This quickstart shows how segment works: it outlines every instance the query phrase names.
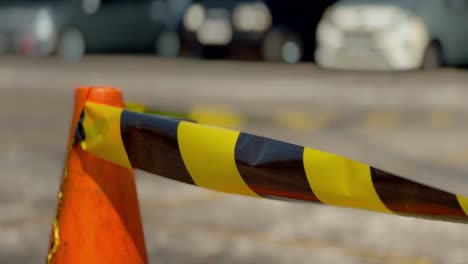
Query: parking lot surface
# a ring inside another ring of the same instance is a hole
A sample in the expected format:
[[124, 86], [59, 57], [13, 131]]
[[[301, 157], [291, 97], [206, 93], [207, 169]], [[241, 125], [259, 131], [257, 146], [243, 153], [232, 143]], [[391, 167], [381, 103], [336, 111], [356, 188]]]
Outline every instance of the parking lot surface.
[[[0, 58], [0, 167], [3, 182], [0, 186], [0, 263], [36, 263], [45, 261], [49, 236], [64, 157], [73, 99], [73, 88], [79, 85], [111, 85], [121, 87], [126, 100], [169, 111], [190, 111], [194, 109], [228, 109], [249, 122], [235, 126], [242, 130], [343, 155], [442, 189], [468, 195], [468, 129], [466, 114], [468, 110], [468, 72], [457, 68], [428, 72], [409, 72], [403, 73], [326, 71], [309, 64], [298, 65], [190, 60], [169, 60], [139, 56], [91, 56], [76, 64], [66, 64], [54, 58], [31, 60], [9, 56]], [[468, 258], [468, 226], [461, 224], [440, 222], [316, 205], [263, 200], [218, 193], [175, 182], [137, 171], [137, 182], [146, 241], [151, 263], [385, 263], [393, 264], [465, 263]]]

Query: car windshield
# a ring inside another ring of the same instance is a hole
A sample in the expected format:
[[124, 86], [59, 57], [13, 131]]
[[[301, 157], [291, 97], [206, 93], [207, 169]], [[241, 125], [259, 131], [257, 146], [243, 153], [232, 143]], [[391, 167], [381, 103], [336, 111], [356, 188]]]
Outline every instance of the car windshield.
[[[342, 6], [363, 5], [374, 5], [372, 6], [379, 5], [394, 5], [406, 7], [410, 7], [415, 6], [421, 2], [421, 0], [341, 0], [336, 3], [337, 6]], [[426, 3], [424, 2], [426, 1], [422, 0], [422, 2]]]

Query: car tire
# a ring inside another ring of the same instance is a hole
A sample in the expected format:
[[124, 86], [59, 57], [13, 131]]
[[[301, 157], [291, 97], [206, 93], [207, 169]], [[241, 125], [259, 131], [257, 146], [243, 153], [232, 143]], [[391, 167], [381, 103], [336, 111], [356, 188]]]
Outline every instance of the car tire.
[[281, 59], [281, 53], [282, 45], [285, 41], [285, 36], [283, 32], [278, 30], [273, 29], [266, 33], [266, 34], [263, 40], [261, 51], [263, 59], [267, 61], [280, 61]]
[[155, 50], [158, 55], [164, 57], [174, 57], [178, 56], [180, 52], [181, 42], [179, 35], [175, 31], [167, 30], [168, 31], [164, 31], [160, 34], [158, 36], [155, 42]]
[[300, 40], [295, 34], [278, 30], [273, 29], [266, 34], [262, 44], [262, 49], [261, 51], [263, 59], [267, 61], [278, 61], [290, 63], [295, 63], [301, 60], [303, 52], [302, 44]]
[[86, 44], [85, 39], [82, 33], [78, 29], [72, 28], [63, 32], [60, 37], [58, 47], [58, 55], [66, 61], [72, 62], [76, 62], [80, 60], [84, 56], [86, 49]]
[[290, 63], [297, 63], [301, 60], [303, 55], [303, 51], [302, 44], [299, 38], [298, 38], [295, 35], [289, 36], [283, 44], [281, 50], [281, 59], [283, 62]]
[[444, 61], [442, 52], [442, 48], [438, 42], [433, 41], [428, 44], [423, 57], [422, 64], [421, 66], [423, 70], [430, 70], [437, 69], [443, 66], [444, 66]]

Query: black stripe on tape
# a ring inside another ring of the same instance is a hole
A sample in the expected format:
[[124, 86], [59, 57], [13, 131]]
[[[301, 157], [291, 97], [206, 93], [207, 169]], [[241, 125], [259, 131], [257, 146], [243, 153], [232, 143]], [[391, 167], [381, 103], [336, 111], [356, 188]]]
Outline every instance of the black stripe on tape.
[[280, 197], [294, 200], [319, 201], [311, 189], [306, 176], [303, 164], [303, 147], [274, 140], [243, 133], [241, 133], [237, 141], [235, 151], [235, 156], [236, 164], [240, 174], [244, 180], [252, 190], [261, 196], [268, 198]]
[[380, 198], [387, 208], [396, 213], [407, 215], [421, 215], [437, 217], [466, 217], [464, 212], [459, 203], [455, 195], [444, 191], [439, 190], [411, 181], [386, 172], [375, 168], [371, 168], [371, 173], [374, 186]]
[[177, 129], [180, 121], [163, 117], [146, 115], [124, 110], [121, 116], [121, 133], [123, 142], [132, 167], [144, 170], [161, 176], [191, 184], [195, 184], [192, 178], [189, 174], [182, 159], [177, 140]]

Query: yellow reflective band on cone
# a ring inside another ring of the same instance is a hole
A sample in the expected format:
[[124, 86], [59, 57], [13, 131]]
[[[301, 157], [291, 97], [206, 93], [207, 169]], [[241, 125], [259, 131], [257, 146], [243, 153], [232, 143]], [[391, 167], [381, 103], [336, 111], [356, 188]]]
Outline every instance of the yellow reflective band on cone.
[[81, 145], [84, 150], [91, 153], [96, 156], [103, 159], [127, 168], [131, 168], [131, 166], [121, 137], [120, 124], [120, 120], [123, 109], [86, 101], [85, 108], [85, 114], [83, 122], [83, 126], [85, 133], [85, 140], [81, 142]]
[[464, 197], [464, 196], [457, 195], [457, 199], [461, 207], [466, 215], [468, 215], [468, 197]]
[[249, 188], [239, 173], [236, 165], [234, 153], [237, 139], [238, 139], [240, 132], [220, 128], [205, 126], [183, 121], [179, 124], [177, 133], [180, 152], [187, 169], [193, 180], [197, 186], [213, 189], [218, 191], [258, 197], [258, 195]]
[[323, 152], [305, 147], [304, 152], [304, 166], [309, 183], [314, 193], [320, 201], [326, 204], [382, 212], [391, 213], [391, 211], [383, 204], [373, 186], [370, 169], [368, 165], [329, 153]]

